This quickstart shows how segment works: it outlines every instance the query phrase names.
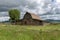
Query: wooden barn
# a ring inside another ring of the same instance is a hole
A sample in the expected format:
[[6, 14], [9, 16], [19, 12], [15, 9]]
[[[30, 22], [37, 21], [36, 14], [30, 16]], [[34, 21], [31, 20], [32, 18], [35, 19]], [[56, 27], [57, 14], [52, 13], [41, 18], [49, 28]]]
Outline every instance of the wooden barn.
[[40, 17], [35, 14], [27, 12], [26, 13], [23, 18], [24, 19], [22, 19], [18, 22], [22, 25], [43, 25], [43, 22], [40, 18]]

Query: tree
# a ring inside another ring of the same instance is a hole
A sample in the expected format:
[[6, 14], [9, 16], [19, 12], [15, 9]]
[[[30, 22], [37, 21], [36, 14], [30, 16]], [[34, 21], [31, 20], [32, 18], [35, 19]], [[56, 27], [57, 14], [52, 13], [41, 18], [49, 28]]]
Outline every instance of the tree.
[[20, 11], [16, 9], [13, 9], [9, 10], [10, 21], [15, 22], [19, 20], [20, 16]]

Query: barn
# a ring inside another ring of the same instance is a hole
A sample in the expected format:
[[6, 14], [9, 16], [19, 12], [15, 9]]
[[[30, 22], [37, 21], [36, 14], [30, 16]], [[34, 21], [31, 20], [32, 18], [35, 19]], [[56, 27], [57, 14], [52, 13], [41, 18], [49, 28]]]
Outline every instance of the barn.
[[43, 22], [38, 15], [32, 13], [26, 12], [26, 13], [23, 18], [24, 19], [21, 19], [19, 23], [22, 25], [43, 25]]

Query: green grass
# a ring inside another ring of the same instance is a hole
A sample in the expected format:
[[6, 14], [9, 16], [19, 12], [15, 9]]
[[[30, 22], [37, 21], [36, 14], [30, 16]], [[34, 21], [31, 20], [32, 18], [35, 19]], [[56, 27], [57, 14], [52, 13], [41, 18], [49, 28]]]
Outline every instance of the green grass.
[[28, 26], [24, 25], [16, 25], [4, 24], [0, 24], [0, 40], [60, 40], [60, 25], [59, 24], [57, 25], [52, 25], [40, 26], [35, 26], [29, 25], [31, 26], [27, 25]]

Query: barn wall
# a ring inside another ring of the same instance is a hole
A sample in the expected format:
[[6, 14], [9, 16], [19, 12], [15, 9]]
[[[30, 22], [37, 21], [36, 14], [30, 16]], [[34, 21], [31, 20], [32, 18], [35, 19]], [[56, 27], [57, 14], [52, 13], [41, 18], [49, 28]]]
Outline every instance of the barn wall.
[[39, 20], [33, 20], [32, 23], [34, 25], [43, 25], [43, 22]]
[[21, 21], [17, 22], [17, 24], [24, 25], [43, 25], [43, 21], [31, 19], [27, 20], [28, 19], [22, 19], [24, 20], [19, 20]]

